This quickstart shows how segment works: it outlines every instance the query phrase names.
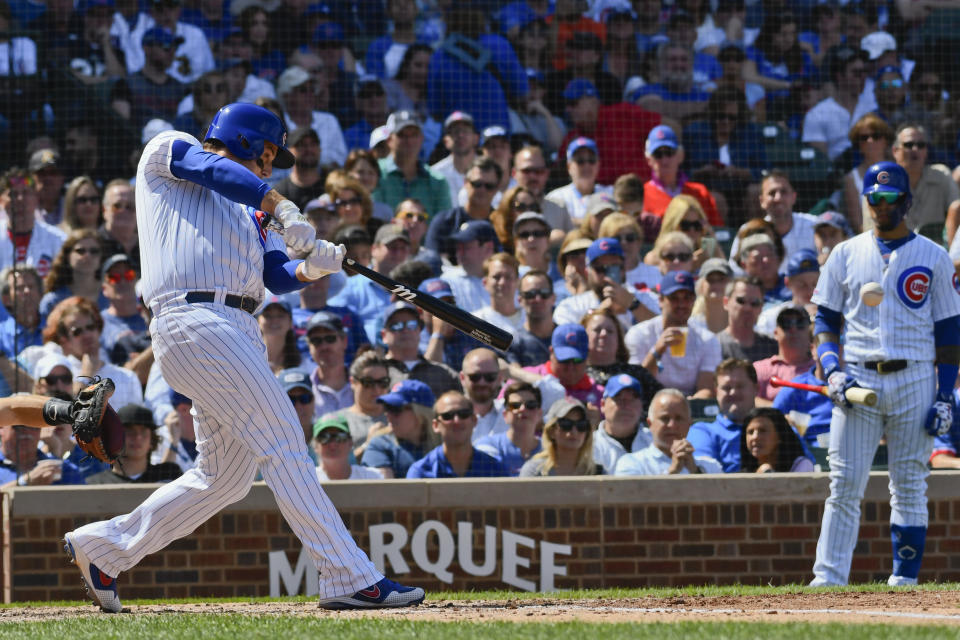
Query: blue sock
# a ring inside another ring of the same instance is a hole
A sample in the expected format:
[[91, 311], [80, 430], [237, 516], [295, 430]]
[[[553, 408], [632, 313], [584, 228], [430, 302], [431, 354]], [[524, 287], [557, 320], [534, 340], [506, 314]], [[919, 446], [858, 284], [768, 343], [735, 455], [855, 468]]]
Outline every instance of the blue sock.
[[903, 526], [891, 524], [890, 526], [893, 551], [893, 575], [916, 579], [920, 569], [924, 548], [927, 528], [919, 526]]

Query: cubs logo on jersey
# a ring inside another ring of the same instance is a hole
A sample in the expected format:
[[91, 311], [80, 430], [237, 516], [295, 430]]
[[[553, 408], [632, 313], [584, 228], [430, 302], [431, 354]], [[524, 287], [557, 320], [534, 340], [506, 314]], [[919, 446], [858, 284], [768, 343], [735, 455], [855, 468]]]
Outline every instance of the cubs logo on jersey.
[[253, 210], [251, 206], [250, 210], [252, 217], [257, 226], [259, 233], [261, 246], [265, 246], [267, 234], [267, 215], [264, 211], [258, 210]]
[[916, 309], [920, 308], [926, 300], [929, 292], [932, 280], [932, 270], [923, 266], [916, 266], [905, 270], [898, 278], [896, 292], [901, 301], [909, 308]]
[[952, 282], [954, 289], [958, 292], [956, 293], [960, 294], [960, 278], [955, 272], [952, 278]]

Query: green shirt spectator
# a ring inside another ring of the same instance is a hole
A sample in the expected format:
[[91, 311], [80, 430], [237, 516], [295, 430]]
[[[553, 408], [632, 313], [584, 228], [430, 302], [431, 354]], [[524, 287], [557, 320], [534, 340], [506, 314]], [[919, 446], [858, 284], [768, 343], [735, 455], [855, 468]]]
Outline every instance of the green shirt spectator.
[[418, 159], [424, 138], [420, 122], [412, 111], [398, 111], [389, 116], [386, 126], [391, 133], [388, 140], [391, 155], [379, 161], [382, 178], [373, 194], [374, 200], [387, 204], [392, 210], [404, 200], [413, 198], [419, 200], [431, 217], [437, 213], [451, 208], [450, 188], [445, 178], [432, 170]]

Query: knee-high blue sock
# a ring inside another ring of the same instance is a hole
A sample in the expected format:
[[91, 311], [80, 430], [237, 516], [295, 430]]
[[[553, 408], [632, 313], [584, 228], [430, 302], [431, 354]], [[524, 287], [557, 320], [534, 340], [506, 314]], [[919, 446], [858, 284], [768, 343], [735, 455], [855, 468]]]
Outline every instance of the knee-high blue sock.
[[893, 551], [893, 575], [916, 579], [920, 569], [925, 543], [927, 528], [918, 526], [903, 526], [892, 524], [890, 526]]

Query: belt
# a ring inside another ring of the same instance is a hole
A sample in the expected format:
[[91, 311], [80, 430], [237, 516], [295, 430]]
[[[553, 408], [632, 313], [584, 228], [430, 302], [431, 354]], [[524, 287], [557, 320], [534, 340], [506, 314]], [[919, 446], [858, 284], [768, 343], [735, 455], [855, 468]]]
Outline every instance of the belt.
[[[259, 305], [259, 301], [252, 297], [232, 294], [226, 294], [223, 300], [223, 304], [230, 307], [240, 309], [252, 315]], [[216, 298], [216, 293], [212, 291], [191, 291], [186, 294], [184, 300], [189, 303], [215, 302]]]
[[907, 368], [909, 363], [907, 360], [899, 359], [898, 360], [870, 361], [860, 363], [861, 366], [881, 374], [887, 374], [897, 372]]

